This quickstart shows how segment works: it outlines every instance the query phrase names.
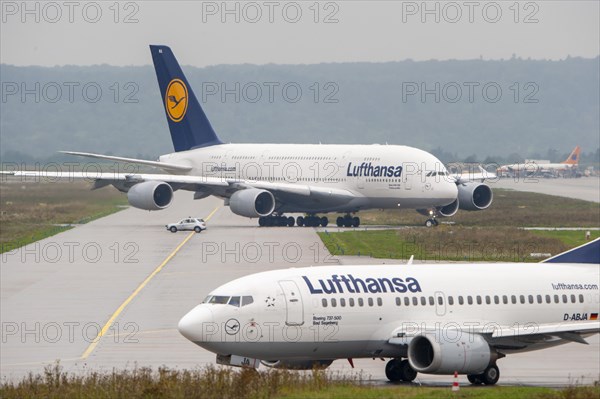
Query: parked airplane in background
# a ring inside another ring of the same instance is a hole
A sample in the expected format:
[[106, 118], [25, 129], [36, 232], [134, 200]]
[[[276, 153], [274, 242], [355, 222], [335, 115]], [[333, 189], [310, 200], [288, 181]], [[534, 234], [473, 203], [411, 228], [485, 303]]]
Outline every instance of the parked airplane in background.
[[508, 354], [547, 348], [570, 342], [586, 344], [585, 338], [600, 331], [600, 294], [598, 276], [600, 260], [600, 239], [536, 264], [486, 264], [329, 266], [275, 270], [242, 277], [216, 289], [180, 320], [178, 328], [182, 335], [199, 346], [217, 354], [217, 364], [258, 367], [260, 363], [270, 367], [305, 369], [329, 366], [334, 360], [360, 358], [391, 358], [386, 367], [386, 376], [392, 381], [413, 381], [418, 372], [428, 374], [467, 374], [470, 383], [491, 385], [498, 381], [499, 370], [495, 362]]
[[580, 155], [580, 147], [576, 146], [566, 160], [560, 163], [540, 162], [533, 161], [531, 160], [524, 163], [518, 163], [500, 166], [497, 170], [498, 175], [503, 176], [514, 176], [518, 177], [531, 176], [544, 176], [557, 177], [561, 174], [566, 175], [571, 175], [577, 171]]
[[[150, 48], [175, 152], [161, 156], [157, 161], [152, 161], [78, 152], [64, 152], [68, 154], [162, 168], [166, 174], [122, 173], [103, 173], [94, 175], [94, 189], [112, 185], [123, 192], [127, 192], [129, 203], [135, 207], [147, 210], [161, 210], [171, 205], [174, 190], [194, 191], [194, 199], [200, 199], [212, 195], [222, 198], [234, 213], [251, 218], [259, 218], [259, 225], [300, 226], [327, 226], [328, 217], [316, 215], [335, 212], [346, 214], [337, 218], [337, 226], [358, 227], [361, 219], [350, 214], [367, 209], [416, 209], [430, 217], [425, 224], [429, 226], [437, 224], [435, 216], [452, 216], [459, 210], [483, 210], [491, 205], [492, 191], [488, 185], [478, 182], [456, 179], [449, 175], [444, 165], [432, 154], [412, 147], [393, 145], [234, 144], [223, 144], [214, 131], [172, 52], [170, 47], [151, 45]], [[10, 172], [16, 176], [87, 177], [84, 173]], [[283, 215], [290, 212], [306, 213], [296, 219]]]

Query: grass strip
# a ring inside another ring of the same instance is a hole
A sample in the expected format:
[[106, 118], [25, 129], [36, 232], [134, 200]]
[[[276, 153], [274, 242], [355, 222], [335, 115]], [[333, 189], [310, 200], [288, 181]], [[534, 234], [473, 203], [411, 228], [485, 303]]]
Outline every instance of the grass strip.
[[528, 399], [597, 399], [600, 395], [600, 386], [572, 386], [562, 389], [554, 389], [539, 387], [503, 387], [464, 386], [456, 393], [451, 391], [451, 383], [446, 387], [424, 387], [400, 384], [371, 385], [359, 375], [343, 375], [320, 370], [301, 372], [271, 369], [264, 371], [209, 366], [204, 368], [191, 370], [179, 370], [162, 367], [155, 371], [146, 367], [108, 372], [90, 371], [84, 375], [65, 373], [59, 363], [47, 367], [42, 375], [30, 374], [18, 382], [1, 382], [0, 387], [0, 397], [7, 399], [30, 397], [59, 398], [201, 398], [283, 398], [287, 399], [304, 398], [358, 398], [363, 399], [410, 398], [414, 399], [437, 398], [470, 398], [493, 399], [499, 398]]

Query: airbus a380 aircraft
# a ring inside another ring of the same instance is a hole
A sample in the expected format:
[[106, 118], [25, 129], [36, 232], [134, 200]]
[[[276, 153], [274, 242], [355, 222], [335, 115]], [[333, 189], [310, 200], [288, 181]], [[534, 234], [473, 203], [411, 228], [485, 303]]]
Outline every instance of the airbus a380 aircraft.
[[[453, 216], [459, 209], [470, 210], [484, 210], [492, 203], [492, 191], [486, 184], [455, 178], [449, 175], [443, 164], [431, 154], [415, 148], [393, 145], [238, 144], [223, 144], [215, 133], [170, 48], [151, 44], [150, 48], [175, 152], [161, 156], [157, 161], [151, 161], [78, 152], [65, 152], [75, 155], [150, 166], [163, 169], [166, 173], [161, 174], [125, 173], [104, 173], [87, 176], [82, 173], [10, 172], [17, 176], [39, 176], [95, 179], [94, 189], [111, 185], [123, 192], [127, 192], [129, 203], [135, 207], [147, 210], [159, 210], [170, 206], [174, 191], [180, 189], [194, 192], [194, 199], [200, 199], [212, 195], [223, 198], [233, 213], [246, 217], [259, 218], [259, 225], [315, 226], [328, 224], [328, 217], [316, 215], [336, 212], [346, 214], [337, 218], [337, 226], [359, 226], [359, 218], [350, 214], [366, 209], [415, 209], [431, 217], [425, 222], [428, 226], [436, 224], [435, 216]], [[282, 215], [287, 212], [298, 212], [307, 214], [296, 219]]]
[[384, 371], [391, 381], [412, 381], [419, 373], [440, 374], [465, 373], [473, 384], [495, 384], [500, 376], [496, 361], [508, 354], [547, 348], [570, 342], [586, 344], [585, 338], [599, 332], [600, 292], [599, 288], [600, 238], [592, 242], [538, 264], [475, 264], [312, 267], [270, 271], [246, 276], [219, 287], [180, 320], [178, 328], [182, 335], [196, 344], [217, 354], [217, 362], [225, 365], [258, 367], [260, 363], [271, 367], [309, 369], [315, 366], [326, 367], [338, 359], [371, 358], [391, 358]]

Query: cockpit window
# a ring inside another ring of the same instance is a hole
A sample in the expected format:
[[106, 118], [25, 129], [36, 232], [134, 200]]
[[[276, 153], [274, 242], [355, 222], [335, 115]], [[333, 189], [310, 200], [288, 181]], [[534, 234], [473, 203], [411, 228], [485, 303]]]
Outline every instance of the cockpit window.
[[241, 303], [240, 298], [240, 296], [234, 296], [229, 300], [228, 304], [232, 306], [239, 307], [240, 307]]
[[230, 296], [208, 295], [202, 303], [215, 304], [226, 304], [237, 307], [246, 306], [253, 303], [253, 296]]
[[211, 304], [227, 304], [229, 301], [230, 297], [228, 296], [215, 296], [217, 295], [213, 296], [212, 297], [209, 302]]
[[448, 174], [444, 171], [431, 171], [426, 174], [426, 177], [439, 176], [445, 176]]

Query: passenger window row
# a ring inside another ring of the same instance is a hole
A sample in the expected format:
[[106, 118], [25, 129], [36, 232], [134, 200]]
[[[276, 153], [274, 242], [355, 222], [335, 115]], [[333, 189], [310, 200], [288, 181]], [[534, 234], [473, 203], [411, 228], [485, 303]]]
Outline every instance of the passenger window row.
[[[447, 304], [451, 306], [456, 305], [462, 305], [466, 304], [471, 305], [475, 304], [480, 305], [484, 304], [489, 305], [493, 304], [497, 305], [502, 304], [527, 304], [576, 303], [584, 303], [584, 295], [580, 293], [577, 297], [574, 293], [570, 295], [564, 294], [560, 295], [556, 294], [554, 295], [535, 295], [509, 295], [496, 295], [492, 296], [488, 295], [483, 296], [479, 295], [473, 296], [456, 296], [456, 302], [454, 296], [447, 296]], [[424, 306], [428, 305], [433, 306], [436, 304], [436, 300], [438, 305], [444, 305], [444, 296], [438, 296], [435, 299], [432, 295], [428, 297], [423, 296], [419, 297], [396, 297], [395, 302], [397, 306]]]
[[376, 305], [379, 306], [383, 306], [383, 301], [381, 297], [374, 298], [370, 297], [366, 299], [366, 304], [364, 298], [329, 298], [322, 298], [322, 307], [337, 307], [338, 305], [341, 307], [366, 307], [364, 306], [372, 307]]

